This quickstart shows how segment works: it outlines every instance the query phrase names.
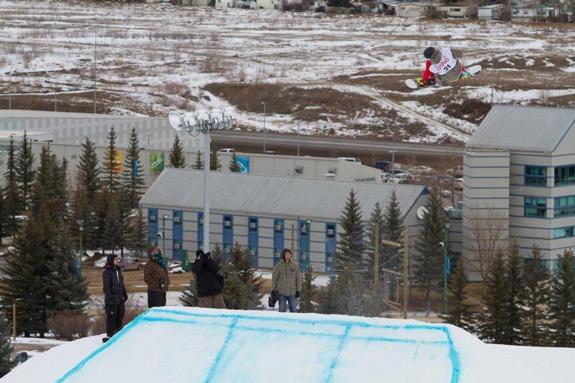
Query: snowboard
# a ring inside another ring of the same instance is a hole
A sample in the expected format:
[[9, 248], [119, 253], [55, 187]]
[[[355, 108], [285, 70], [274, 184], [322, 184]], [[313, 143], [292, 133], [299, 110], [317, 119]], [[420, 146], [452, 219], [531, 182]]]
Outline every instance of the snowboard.
[[[418, 89], [436, 85], [435, 81], [426, 84], [422, 84], [420, 77], [415, 79], [409, 79], [405, 80], [405, 85], [411, 89]], [[466, 67], [459, 80], [466, 78], [470, 78], [475, 76], [480, 73], [482, 69], [480, 65], [472, 65], [474, 66]]]

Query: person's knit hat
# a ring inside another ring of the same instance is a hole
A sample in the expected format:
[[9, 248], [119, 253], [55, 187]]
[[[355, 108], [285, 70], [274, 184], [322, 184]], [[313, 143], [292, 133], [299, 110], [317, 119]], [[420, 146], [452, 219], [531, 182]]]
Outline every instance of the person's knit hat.
[[107, 259], [106, 263], [109, 265], [113, 265], [114, 259], [118, 256], [114, 254], [109, 254], [108, 256], [107, 254]]
[[424, 55], [425, 58], [430, 59], [432, 59], [431, 58], [436, 50], [432, 47], [427, 47], [424, 51], [423, 55]]

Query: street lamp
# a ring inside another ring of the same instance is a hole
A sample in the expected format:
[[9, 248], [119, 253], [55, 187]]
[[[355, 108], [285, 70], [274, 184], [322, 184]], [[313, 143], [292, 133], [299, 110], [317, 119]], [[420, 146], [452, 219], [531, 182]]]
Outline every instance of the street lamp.
[[83, 233], [84, 229], [83, 225], [85, 220], [79, 219], [78, 218], [77, 223], [79, 226], [78, 231], [79, 229], [79, 253], [76, 259], [75, 269], [78, 276], [81, 274], [81, 263], [83, 252]]
[[264, 138], [263, 145], [263, 152], [266, 153], [266, 140], [265, 142], [266, 136], [266, 104], [265, 102], [261, 102], [261, 104], [263, 104], [264, 109], [264, 113], [263, 124], [264, 122], [263, 133]]
[[448, 245], [449, 247], [448, 238], [448, 229], [451, 227], [448, 225], [444, 225], [444, 237], [443, 242], [440, 242], [440, 244], [443, 248], [443, 264], [444, 268], [443, 273], [443, 313], [447, 315], [448, 305], [447, 292], [448, 282], [448, 278], [450, 271], [450, 260], [448, 256]]
[[389, 152], [391, 153], [392, 157], [390, 172], [393, 174], [394, 167], [395, 157], [396, 150], [390, 150]]
[[208, 191], [208, 177], [210, 170], [210, 130], [221, 130], [227, 128], [231, 128], [233, 121], [232, 116], [233, 108], [227, 108], [222, 111], [217, 110], [188, 113], [170, 112], [168, 117], [171, 125], [176, 131], [184, 131], [195, 137], [200, 134], [204, 134], [204, 186], [203, 194], [204, 199], [203, 232], [203, 242], [205, 251], [209, 251], [209, 243], [210, 213]]

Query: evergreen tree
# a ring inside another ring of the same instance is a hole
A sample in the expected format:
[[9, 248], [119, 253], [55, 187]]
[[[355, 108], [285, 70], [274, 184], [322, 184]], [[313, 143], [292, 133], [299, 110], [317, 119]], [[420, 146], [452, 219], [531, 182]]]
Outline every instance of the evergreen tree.
[[9, 323], [4, 316], [0, 316], [0, 379], [7, 374], [16, 366], [16, 362], [12, 358], [13, 349], [11, 343], [10, 336], [11, 338], [11, 328]]
[[307, 271], [304, 273], [302, 287], [301, 291], [300, 306], [300, 311], [306, 313], [315, 312], [315, 308], [312, 302], [314, 298], [315, 294], [315, 288], [313, 284], [314, 277], [312, 271], [312, 267], [309, 267]]
[[35, 176], [34, 165], [34, 157], [31, 148], [31, 140], [28, 139], [25, 131], [15, 162], [15, 178], [18, 185], [19, 193], [23, 205], [23, 209], [27, 211], [29, 207], [31, 191]]
[[169, 157], [170, 162], [170, 166], [174, 168], [185, 168], [186, 164], [182, 145], [178, 135], [176, 135], [175, 139], [170, 152]]
[[81, 153], [77, 167], [77, 189], [83, 191], [87, 202], [88, 206], [94, 206], [96, 199], [96, 195], [100, 188], [100, 178], [101, 170], [99, 169], [98, 160], [94, 143], [87, 137], [82, 145]]
[[240, 172], [241, 169], [237, 160], [237, 157], [235, 153], [236, 152], [232, 153], [232, 157], [230, 161], [229, 167], [229, 171], [232, 172]]
[[18, 224], [15, 217], [23, 211], [23, 204], [19, 192], [16, 176], [16, 147], [13, 135], [11, 135], [9, 140], [7, 162], [7, 170], [4, 176], [6, 185], [5, 190], [5, 202], [7, 222], [6, 223], [6, 235], [11, 236], [15, 234], [18, 228]]
[[192, 276], [189, 286], [184, 289], [183, 294], [179, 298], [179, 299], [183, 306], [190, 307], [197, 307], [199, 302], [199, 296], [198, 298], [195, 276]]
[[504, 332], [506, 328], [506, 317], [505, 312], [506, 298], [508, 287], [506, 276], [506, 267], [502, 252], [498, 251], [494, 259], [489, 268], [485, 285], [485, 289], [482, 299], [485, 306], [485, 311], [480, 328], [482, 338], [487, 341], [501, 344], [505, 342], [507, 336]]
[[383, 261], [383, 255], [385, 251], [382, 241], [385, 237], [384, 230], [384, 222], [383, 213], [379, 204], [380, 203], [376, 203], [372, 212], [366, 228], [367, 233], [366, 252], [366, 256], [364, 260], [365, 263], [362, 269], [366, 270], [365, 278], [368, 279], [372, 278], [374, 274], [375, 256], [375, 236], [376, 230], [378, 230], [379, 254], [378, 265], [379, 263], [379, 275], [382, 276], [382, 269], [384, 268]]
[[5, 259], [6, 263], [2, 268], [2, 276], [0, 280], [0, 292], [3, 304], [9, 306], [16, 302], [17, 308], [18, 324], [17, 328], [27, 336], [33, 333], [39, 333], [42, 337], [47, 331], [47, 319], [53, 303], [50, 299], [50, 280], [57, 276], [51, 275], [49, 263], [53, 255], [51, 251], [51, 240], [55, 237], [57, 229], [49, 219], [48, 214], [42, 214], [28, 221], [16, 237], [13, 250], [9, 252]]
[[122, 230], [122, 220], [120, 216], [120, 205], [121, 201], [119, 196], [107, 190], [105, 190], [100, 193], [99, 208], [103, 213], [99, 220], [98, 227], [101, 228], [100, 247], [105, 250], [114, 250], [120, 246], [121, 239], [120, 234]]
[[416, 251], [414, 255], [414, 272], [415, 280], [425, 289], [425, 296], [426, 306], [429, 311], [430, 307], [430, 296], [431, 290], [436, 288], [443, 279], [444, 265], [444, 249], [443, 245], [444, 239], [444, 213], [442, 205], [441, 197], [438, 190], [434, 189], [431, 194], [427, 205], [428, 213], [424, 215], [423, 224], [423, 231], [417, 240], [415, 245]]
[[102, 166], [103, 166], [101, 173], [103, 174], [102, 186], [112, 193], [116, 193], [119, 189], [119, 177], [118, 173], [121, 165], [118, 161], [118, 150], [116, 146], [117, 135], [114, 128], [112, 127], [109, 132], [107, 137], [108, 141], [108, 146]]
[[521, 344], [523, 339], [522, 316], [522, 310], [524, 306], [524, 283], [522, 273], [523, 266], [517, 242], [513, 240], [510, 245], [508, 253], [508, 258], [506, 264], [506, 274], [507, 286], [506, 293], [503, 295], [505, 300], [504, 307], [505, 326], [503, 330], [505, 338], [503, 343], [511, 345]]
[[135, 217], [134, 221], [130, 227], [127, 244], [128, 249], [137, 253], [142, 258], [144, 253], [149, 246], [147, 226], [142, 214], [139, 210], [137, 217]]
[[40, 158], [40, 165], [37, 171], [36, 181], [35, 181], [30, 194], [30, 209], [33, 215], [37, 215], [41, 209], [46, 209], [51, 215], [51, 219], [60, 222], [64, 220], [67, 216], [67, 210], [66, 206], [67, 200], [65, 175], [67, 163], [64, 161], [60, 164], [52, 153], [49, 146], [46, 145], [42, 147]]
[[[397, 198], [395, 190], [394, 190], [386, 208], [383, 218], [383, 223], [382, 227], [383, 239], [400, 243], [402, 240], [403, 229], [401, 216], [402, 214], [399, 202]], [[403, 261], [399, 250], [389, 247], [383, 247], [383, 258], [381, 264], [386, 268], [398, 271], [402, 269]]]
[[0, 246], [2, 243], [2, 239], [6, 236], [7, 230], [8, 217], [7, 212], [7, 208], [5, 205], [4, 195], [4, 191], [0, 187]]
[[464, 271], [462, 259], [460, 260], [455, 268], [454, 272], [451, 274], [448, 287], [448, 304], [447, 322], [464, 329], [469, 330], [470, 328], [470, 319], [469, 306], [465, 302], [467, 298], [465, 289], [467, 285], [467, 280]]
[[548, 338], [547, 329], [545, 323], [547, 317], [547, 313], [549, 298], [549, 275], [546, 268], [542, 263], [541, 252], [537, 247], [533, 247], [531, 259], [524, 266], [525, 290], [524, 318], [525, 338], [525, 344], [532, 346], [543, 346], [547, 344]]
[[85, 248], [90, 249], [96, 248], [97, 236], [96, 230], [97, 224], [97, 217], [96, 210], [98, 199], [98, 192], [100, 188], [100, 172], [97, 155], [95, 149], [94, 143], [87, 138], [82, 145], [82, 150], [77, 167], [77, 185], [73, 203], [73, 227], [75, 234], [80, 232], [78, 220], [82, 220], [83, 232], [83, 241]]
[[329, 283], [326, 289], [321, 293], [320, 298], [319, 312], [325, 314], [334, 314], [338, 312], [337, 301], [336, 278], [331, 278]]
[[550, 316], [551, 322], [550, 326], [551, 338], [553, 345], [560, 347], [573, 347], [575, 344], [575, 301], [573, 265], [573, 254], [571, 250], [565, 250], [564, 254], [557, 257], [557, 272], [552, 281], [551, 287], [550, 306]]
[[210, 154], [210, 170], [213, 171], [220, 171], [221, 169], [221, 164], [217, 155], [217, 151], [211, 151]]
[[252, 266], [250, 260], [247, 250], [243, 249], [236, 243], [231, 252], [230, 262], [223, 267], [223, 271], [225, 276], [224, 293], [224, 299], [228, 308], [233, 309], [254, 309], [259, 307], [261, 297], [259, 293], [260, 288], [263, 281], [255, 275], [255, 270]]
[[362, 220], [361, 208], [352, 188], [350, 192], [346, 205], [343, 210], [340, 222], [342, 229], [338, 243], [338, 250], [336, 258], [336, 263], [337, 271], [340, 272], [348, 270], [352, 272], [358, 271], [363, 263], [363, 254], [365, 250], [364, 235], [364, 230]]
[[138, 139], [135, 128], [132, 128], [129, 145], [124, 163], [121, 185], [126, 197], [127, 209], [136, 209], [145, 188], [145, 184], [143, 168], [140, 159], [140, 151]]
[[82, 311], [88, 300], [87, 285], [79, 269], [77, 269], [82, 263], [77, 261], [77, 256], [74, 250], [67, 225], [62, 225], [52, 240], [52, 257], [48, 263], [51, 272], [49, 280], [49, 297], [54, 300], [50, 305], [50, 309], [56, 312], [63, 311]]
[[204, 168], [204, 163], [202, 157], [202, 152], [198, 151], [196, 154], [196, 158], [193, 168], [199, 170], [203, 170]]

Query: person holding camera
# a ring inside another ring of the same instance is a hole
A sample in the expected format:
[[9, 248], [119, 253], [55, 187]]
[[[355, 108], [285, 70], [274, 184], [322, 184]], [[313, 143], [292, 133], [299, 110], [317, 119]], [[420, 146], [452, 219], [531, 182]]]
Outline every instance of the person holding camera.
[[296, 262], [292, 262], [292, 255], [290, 249], [284, 249], [281, 253], [281, 261], [274, 267], [272, 275], [272, 297], [277, 299], [279, 302], [279, 312], [286, 312], [286, 301], [289, 306], [290, 312], [297, 312], [297, 300], [300, 296], [301, 286], [301, 278], [298, 266]]
[[166, 262], [161, 250], [159, 247], [153, 247], [147, 250], [149, 259], [144, 268], [144, 280], [147, 286], [148, 308], [166, 306], [166, 293], [170, 284], [170, 280]]
[[203, 250], [196, 250], [196, 259], [192, 266], [192, 271], [195, 275], [197, 287], [197, 292], [199, 300], [199, 307], [212, 308], [226, 308], [223, 296], [224, 278], [219, 272], [219, 267], [211, 256], [210, 252], [204, 253]]
[[123, 328], [123, 321], [125, 313], [125, 301], [129, 298], [126, 290], [120, 265], [120, 258], [113, 254], [107, 255], [107, 260], [103, 274], [103, 286], [106, 320], [106, 337], [101, 340], [105, 342]]

